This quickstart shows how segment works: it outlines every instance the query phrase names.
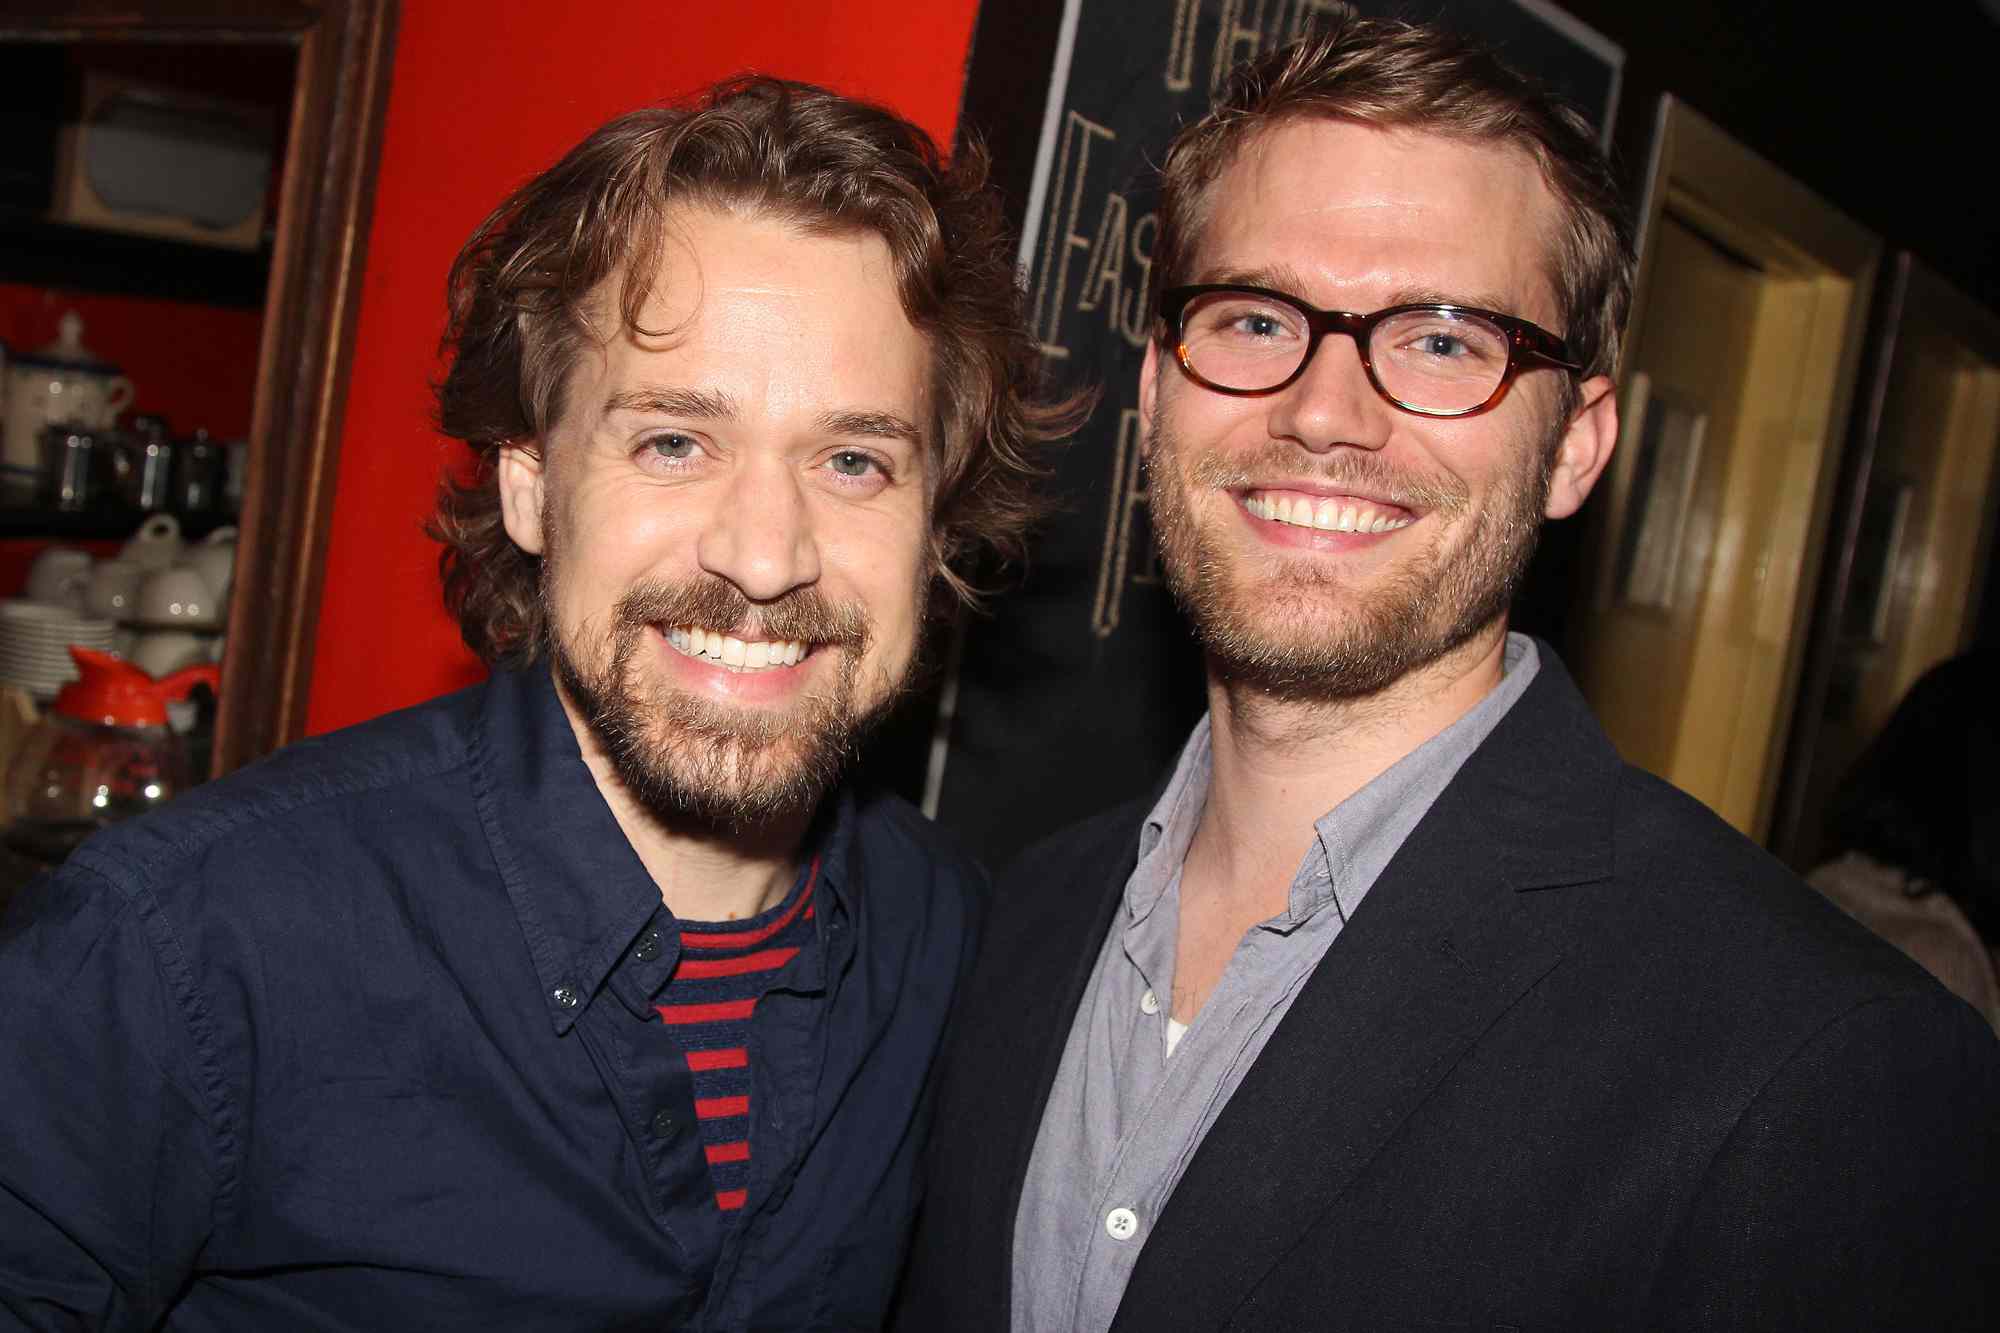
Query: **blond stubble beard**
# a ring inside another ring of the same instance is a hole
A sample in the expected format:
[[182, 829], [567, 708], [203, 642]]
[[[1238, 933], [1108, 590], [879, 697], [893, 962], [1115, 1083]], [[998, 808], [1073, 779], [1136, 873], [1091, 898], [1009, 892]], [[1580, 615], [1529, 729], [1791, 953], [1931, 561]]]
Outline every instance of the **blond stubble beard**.
[[1391, 468], [1376, 454], [1343, 447], [1316, 458], [1280, 440], [1232, 457], [1211, 450], [1187, 458], [1187, 446], [1170, 429], [1163, 400], [1148, 431], [1148, 486], [1154, 532], [1168, 586], [1191, 621], [1216, 679], [1232, 692], [1305, 703], [1342, 703], [1377, 695], [1395, 682], [1453, 651], [1504, 616], [1533, 554], [1550, 487], [1558, 431], [1551, 428], [1524, 455], [1529, 465], [1504, 474], [1456, 550], [1445, 550], [1442, 535], [1380, 576], [1365, 596], [1322, 559], [1274, 554], [1262, 559], [1229, 550], [1215, 530], [1221, 519], [1211, 514], [1206, 528], [1194, 513], [1193, 494], [1208, 496], [1210, 507], [1237, 502], [1224, 489], [1275, 477], [1308, 478], [1378, 496], [1425, 514], [1424, 522], [1452, 519], [1470, 509], [1470, 495], [1463, 483], [1449, 475], [1427, 476]]

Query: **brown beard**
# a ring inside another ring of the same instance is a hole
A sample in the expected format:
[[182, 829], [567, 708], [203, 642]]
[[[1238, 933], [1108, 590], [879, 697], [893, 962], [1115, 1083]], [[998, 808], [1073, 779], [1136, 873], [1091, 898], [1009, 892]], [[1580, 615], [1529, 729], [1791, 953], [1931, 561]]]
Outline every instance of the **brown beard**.
[[1354, 594], [1341, 575], [1308, 558], [1233, 556], [1194, 517], [1191, 496], [1198, 491], [1235, 504], [1221, 489], [1278, 477], [1306, 477], [1371, 494], [1433, 517], [1449, 518], [1470, 508], [1470, 494], [1457, 478], [1416, 474], [1389, 467], [1378, 455], [1345, 448], [1317, 458], [1280, 441], [1241, 455], [1204, 452], [1182, 462], [1187, 447], [1166, 427], [1163, 403], [1149, 432], [1149, 496], [1155, 537], [1170, 588], [1192, 623], [1214, 674], [1223, 682], [1294, 702], [1335, 702], [1367, 697], [1455, 649], [1504, 616], [1532, 556], [1549, 490], [1555, 439], [1544, 440], [1538, 458], [1502, 477], [1459, 551], [1443, 552], [1436, 547], [1410, 555], [1365, 602], [1347, 602], [1346, 614], [1327, 622], [1326, 611]]
[[[544, 560], [542, 591], [550, 633], [549, 653], [560, 681], [599, 740], [624, 786], [647, 810], [661, 818], [731, 832], [810, 812], [838, 779], [864, 735], [892, 709], [909, 679], [909, 671], [866, 709], [859, 705], [859, 669], [872, 629], [858, 603], [831, 603], [813, 587], [803, 587], [772, 603], [752, 603], [727, 581], [705, 575], [679, 583], [653, 580], [636, 585], [614, 606], [596, 653], [587, 658], [561, 636], [550, 595], [551, 560]], [[735, 709], [644, 681], [636, 667], [655, 633], [695, 624], [747, 639], [796, 640], [818, 653], [839, 653], [838, 672], [830, 682], [786, 710]]]

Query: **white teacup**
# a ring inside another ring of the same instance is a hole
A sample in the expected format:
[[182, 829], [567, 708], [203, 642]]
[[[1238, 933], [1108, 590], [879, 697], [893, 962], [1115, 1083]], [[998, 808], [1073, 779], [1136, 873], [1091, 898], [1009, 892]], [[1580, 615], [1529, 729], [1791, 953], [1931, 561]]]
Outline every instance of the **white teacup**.
[[53, 546], [43, 550], [34, 560], [24, 588], [25, 595], [32, 601], [79, 610], [84, 609], [86, 592], [92, 577], [93, 557], [86, 551], [72, 547]]
[[191, 665], [208, 661], [207, 644], [202, 636], [179, 630], [152, 631], [140, 635], [128, 656], [128, 660], [157, 679]]
[[212, 534], [209, 540], [201, 544], [187, 548], [182, 563], [200, 574], [208, 586], [219, 609], [226, 605], [228, 593], [233, 581], [236, 546], [233, 540], [217, 542]]
[[148, 571], [136, 562], [123, 559], [111, 559], [98, 562], [92, 571], [84, 597], [84, 608], [95, 616], [118, 621], [133, 620], [137, 615], [136, 603], [139, 588]]
[[148, 518], [122, 549], [119, 558], [132, 561], [148, 569], [161, 569], [173, 564], [182, 557], [183, 547], [178, 519], [169, 514], [155, 514]]
[[175, 565], [148, 573], [139, 585], [136, 597], [136, 619], [149, 625], [209, 628], [220, 623], [219, 600], [196, 570], [183, 565]]

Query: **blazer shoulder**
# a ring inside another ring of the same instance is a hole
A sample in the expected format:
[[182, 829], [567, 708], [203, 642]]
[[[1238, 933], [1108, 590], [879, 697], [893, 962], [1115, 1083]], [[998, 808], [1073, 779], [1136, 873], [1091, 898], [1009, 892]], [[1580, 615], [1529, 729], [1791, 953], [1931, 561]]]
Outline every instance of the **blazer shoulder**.
[[1621, 865], [1630, 865], [1635, 857], [1660, 857], [1689, 866], [1704, 865], [1755, 876], [1776, 875], [1793, 880], [1797, 878], [1787, 867], [1689, 793], [1643, 768], [1620, 762], [1616, 794], [1616, 836]]
[[1626, 765], [1618, 785], [1614, 859], [1618, 910], [1643, 918], [1648, 934], [1664, 948], [1674, 941], [1701, 945], [1711, 985], [1728, 979], [1799, 1015], [1827, 1016], [1873, 999], [1938, 994], [1936, 982], [1904, 954], [1846, 915], [1786, 865], [1684, 791], [1643, 770]]

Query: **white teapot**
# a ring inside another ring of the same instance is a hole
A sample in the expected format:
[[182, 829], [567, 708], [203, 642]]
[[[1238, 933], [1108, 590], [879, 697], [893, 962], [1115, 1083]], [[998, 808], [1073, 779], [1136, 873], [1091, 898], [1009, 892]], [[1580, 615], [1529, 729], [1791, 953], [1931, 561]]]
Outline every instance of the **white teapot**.
[[73, 309], [61, 317], [59, 338], [31, 354], [15, 357], [6, 368], [4, 439], [0, 439], [0, 463], [9, 477], [32, 484], [39, 478], [41, 466], [40, 435], [46, 425], [59, 422], [92, 429], [112, 427], [134, 398], [134, 386], [115, 366], [98, 359], [83, 343], [83, 320]]

